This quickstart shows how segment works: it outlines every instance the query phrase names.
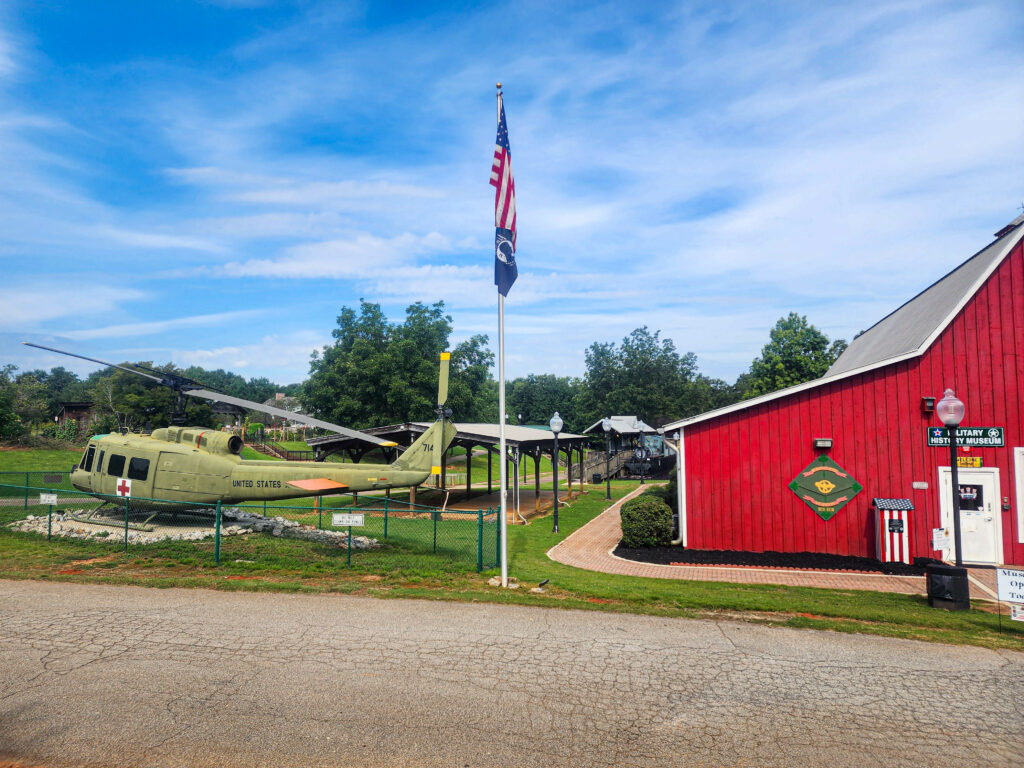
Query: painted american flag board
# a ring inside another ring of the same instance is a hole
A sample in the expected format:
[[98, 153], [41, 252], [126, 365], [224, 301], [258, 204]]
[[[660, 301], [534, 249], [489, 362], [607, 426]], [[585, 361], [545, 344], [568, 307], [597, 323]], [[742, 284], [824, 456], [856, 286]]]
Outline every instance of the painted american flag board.
[[518, 275], [515, 258], [516, 242], [516, 213], [515, 190], [507, 126], [503, 104], [503, 94], [498, 93], [498, 124], [495, 148], [490, 179], [490, 184], [496, 188], [495, 199], [495, 284], [502, 296], [507, 296], [508, 292]]

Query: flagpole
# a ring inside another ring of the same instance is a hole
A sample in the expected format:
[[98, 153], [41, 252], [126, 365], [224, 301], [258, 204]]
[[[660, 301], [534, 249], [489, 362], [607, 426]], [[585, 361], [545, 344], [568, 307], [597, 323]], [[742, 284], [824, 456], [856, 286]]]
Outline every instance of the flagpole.
[[[504, 341], [504, 295], [498, 290], [498, 299], [499, 331], [498, 335], [499, 347], [499, 471], [500, 495], [500, 550], [501, 584], [503, 588], [508, 586], [507, 527], [508, 516], [506, 483], [507, 473], [507, 452], [505, 428], [505, 415], [506, 411], [505, 398], [505, 375], [504, 366], [505, 362]], [[496, 107], [499, 122], [501, 115], [501, 83], [497, 83]]]

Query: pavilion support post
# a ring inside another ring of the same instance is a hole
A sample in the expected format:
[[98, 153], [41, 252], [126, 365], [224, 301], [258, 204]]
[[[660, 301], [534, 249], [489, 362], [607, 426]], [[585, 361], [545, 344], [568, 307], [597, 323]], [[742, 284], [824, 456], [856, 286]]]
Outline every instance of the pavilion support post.
[[585, 457], [582, 445], [578, 450], [578, 466], [580, 482], [580, 487], [581, 493], [585, 488]]
[[541, 451], [539, 447], [534, 449], [533, 460], [534, 458], [535, 474], [535, 511], [538, 511], [540, 507], [540, 478], [541, 474], [540, 469]]
[[466, 449], [466, 496], [467, 500], [471, 496], [472, 482], [471, 478], [472, 466], [472, 455], [473, 447], [469, 445]]

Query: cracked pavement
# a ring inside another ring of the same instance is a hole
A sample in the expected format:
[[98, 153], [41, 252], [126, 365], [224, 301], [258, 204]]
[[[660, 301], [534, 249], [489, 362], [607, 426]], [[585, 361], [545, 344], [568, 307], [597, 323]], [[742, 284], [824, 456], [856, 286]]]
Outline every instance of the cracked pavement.
[[1024, 764], [1024, 654], [863, 636], [772, 628], [759, 625], [504, 606], [360, 598], [331, 595], [309, 596], [0, 581], [0, 758], [45, 766], [544, 766], [856, 766], [1018, 766]]

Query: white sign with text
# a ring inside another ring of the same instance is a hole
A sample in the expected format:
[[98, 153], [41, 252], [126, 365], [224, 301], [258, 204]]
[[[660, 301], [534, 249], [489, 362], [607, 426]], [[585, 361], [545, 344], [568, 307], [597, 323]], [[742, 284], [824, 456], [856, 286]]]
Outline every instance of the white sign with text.
[[1003, 602], [1016, 603], [1024, 603], [1024, 570], [1001, 568], [996, 568], [998, 599]]
[[336, 527], [355, 526], [364, 526], [364, 514], [338, 513], [332, 513], [332, 525]]

